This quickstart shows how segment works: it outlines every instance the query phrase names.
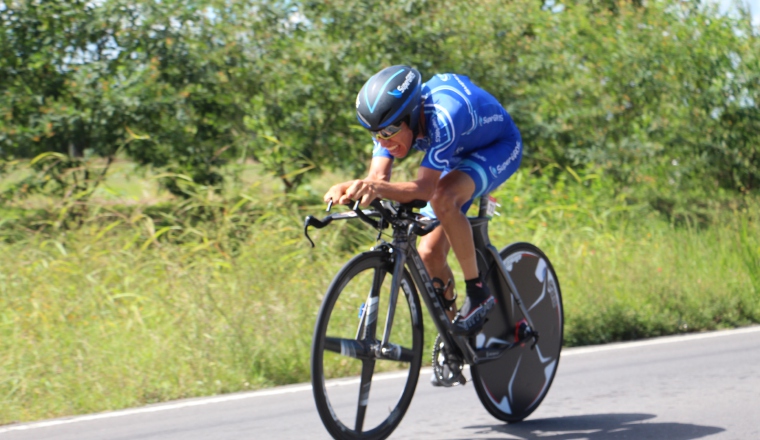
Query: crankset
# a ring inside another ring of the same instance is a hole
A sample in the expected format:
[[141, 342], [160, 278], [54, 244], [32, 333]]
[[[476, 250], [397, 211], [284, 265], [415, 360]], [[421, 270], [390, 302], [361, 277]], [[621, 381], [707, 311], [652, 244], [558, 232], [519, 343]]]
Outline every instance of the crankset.
[[440, 385], [446, 387], [450, 387], [458, 385], [464, 385], [466, 380], [462, 373], [464, 362], [457, 356], [453, 355], [447, 351], [443, 340], [439, 334], [435, 342], [432, 357], [432, 361], [434, 374]]

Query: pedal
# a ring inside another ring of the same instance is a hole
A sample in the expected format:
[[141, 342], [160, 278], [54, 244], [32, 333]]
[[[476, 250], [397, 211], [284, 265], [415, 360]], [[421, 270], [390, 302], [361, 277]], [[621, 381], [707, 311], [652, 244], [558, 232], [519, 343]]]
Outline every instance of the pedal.
[[456, 384], [458, 384], [462, 386], [466, 385], [467, 381], [465, 377], [461, 371], [460, 372], [456, 379]]

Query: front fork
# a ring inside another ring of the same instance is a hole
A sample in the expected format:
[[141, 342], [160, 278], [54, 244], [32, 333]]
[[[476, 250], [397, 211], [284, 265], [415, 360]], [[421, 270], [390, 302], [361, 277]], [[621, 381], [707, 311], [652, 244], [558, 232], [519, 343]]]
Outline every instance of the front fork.
[[393, 247], [386, 244], [386, 250], [390, 255], [394, 264], [392, 276], [392, 280], [390, 293], [389, 304], [383, 336], [380, 347], [380, 354], [385, 357], [393, 357], [396, 348], [390, 342], [390, 338], [400, 286], [406, 260], [406, 252], [395, 252]]

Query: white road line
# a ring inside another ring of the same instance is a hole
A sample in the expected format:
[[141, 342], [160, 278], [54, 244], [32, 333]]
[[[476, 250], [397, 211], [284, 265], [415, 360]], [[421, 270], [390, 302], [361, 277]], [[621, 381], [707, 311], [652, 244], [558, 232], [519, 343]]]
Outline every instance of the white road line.
[[[154, 405], [131, 409], [100, 413], [61, 419], [55, 419], [46, 421], [0, 427], [0, 434], [13, 431], [29, 430], [82, 422], [164, 411], [211, 404], [228, 402], [246, 399], [303, 392], [312, 390], [311, 384], [300, 384], [277, 387], [273, 389], [229, 394], [220, 396], [184, 400], [171, 403]], [[328, 380], [325, 387], [330, 388], [361, 383], [359, 377]], [[391, 372], [389, 373], [380, 373], [373, 376], [373, 382], [408, 377], [405, 372]], [[429, 374], [433, 371], [431, 367], [421, 369], [421, 375]]]
[[[311, 391], [311, 384], [299, 384], [280, 387], [272, 389], [231, 394], [219, 396], [184, 400], [166, 404], [159, 404], [138, 408], [123, 410], [59, 419], [0, 427], [0, 434], [13, 431], [29, 430], [82, 422], [171, 410], [211, 404], [228, 402], [246, 399]], [[563, 349], [562, 357], [616, 350], [698, 340], [742, 334], [760, 332], [760, 326], [752, 326], [738, 329], [683, 335], [669, 336], [640, 341], [616, 343], [594, 346]], [[359, 384], [359, 377], [329, 380], [326, 385], [329, 388], [355, 384]], [[406, 377], [405, 372], [379, 373], [373, 377], [373, 381], [389, 380]], [[432, 372], [432, 368], [423, 368], [419, 376], [424, 377]]]
[[561, 357], [615, 350], [651, 346], [681, 342], [694, 341], [741, 334], [760, 332], [760, 326], [745, 327], [745, 328], [699, 333], [679, 335], [667, 336], [644, 340], [628, 342], [614, 343], [592, 346], [571, 348], [562, 350]]

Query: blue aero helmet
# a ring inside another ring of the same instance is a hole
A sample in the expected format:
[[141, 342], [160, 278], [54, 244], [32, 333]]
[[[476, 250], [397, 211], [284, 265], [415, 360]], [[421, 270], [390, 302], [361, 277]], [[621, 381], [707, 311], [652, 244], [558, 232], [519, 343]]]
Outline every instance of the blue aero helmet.
[[396, 65], [383, 69], [371, 77], [364, 85], [357, 96], [356, 105], [357, 118], [362, 125], [369, 130], [375, 132], [389, 126], [394, 126], [406, 121], [416, 136], [420, 113], [421, 101], [420, 101], [422, 81], [418, 70], [406, 65]]

